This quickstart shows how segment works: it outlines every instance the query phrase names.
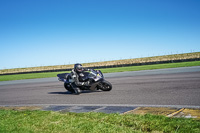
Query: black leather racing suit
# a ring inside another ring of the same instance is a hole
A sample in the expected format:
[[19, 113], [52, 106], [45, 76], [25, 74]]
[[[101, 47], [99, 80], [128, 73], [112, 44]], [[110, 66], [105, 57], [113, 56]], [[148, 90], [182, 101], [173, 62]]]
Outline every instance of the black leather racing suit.
[[83, 72], [86, 71], [90, 71], [90, 69], [85, 68], [84, 67], [82, 72], [77, 72], [73, 69], [72, 68], [71, 74], [73, 79], [74, 79], [76, 86], [84, 86], [82, 85], [86, 86], [89, 86], [89, 81], [85, 82], [80, 82], [79, 79], [80, 78], [84, 76]]

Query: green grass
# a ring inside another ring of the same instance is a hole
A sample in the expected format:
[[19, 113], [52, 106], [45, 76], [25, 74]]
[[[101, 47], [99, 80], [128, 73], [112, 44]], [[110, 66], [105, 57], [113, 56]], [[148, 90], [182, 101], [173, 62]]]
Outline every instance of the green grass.
[[125, 67], [109, 68], [105, 69], [101, 69], [103, 73], [119, 72], [129, 71], [133, 71], [148, 70], [158, 69], [171, 68], [185, 67], [196, 66], [200, 66], [200, 61], [193, 61], [191, 62], [172, 63], [158, 64], [153, 65], [149, 65], [135, 66]]
[[44, 78], [53, 77], [57, 77], [55, 76], [59, 73], [66, 73], [66, 71], [62, 72], [53, 72], [41, 73], [37, 73], [23, 74], [9, 75], [4, 75], [0, 76], [0, 81], [5, 81], [16, 80], [29, 79]]
[[[196, 66], [200, 66], [200, 61], [191, 61], [193, 62], [189, 62], [173, 63], [160, 64], [152, 65], [135, 66], [125, 67], [109, 68], [103, 69], [99, 69], [104, 73], [121, 72], [126, 71], [132, 71], [149, 70], [155, 69], [172, 68], [183, 67]], [[19, 80], [24, 79], [31, 79], [40, 78], [57, 77], [55, 76], [59, 73], [66, 73], [66, 71], [63, 72], [55, 72], [39, 73], [24, 74], [10, 75], [4, 75], [0, 76], [0, 81]]]
[[45, 111], [26, 111], [4, 110], [0, 110], [0, 132], [4, 133], [8, 133], [12, 132], [17, 133], [50, 133], [48, 132], [56, 133], [60, 133], [64, 132], [69, 133], [117, 133], [148, 132], [156, 132], [161, 133], [165, 132], [188, 133], [190, 132], [195, 133], [200, 133], [200, 122], [199, 120], [180, 118], [170, 118], [163, 116], [159, 116], [147, 114], [148, 115], [141, 115], [127, 114], [125, 115], [115, 114], [93, 113], [95, 112], [85, 113], [68, 113], [62, 114], [57, 112]]

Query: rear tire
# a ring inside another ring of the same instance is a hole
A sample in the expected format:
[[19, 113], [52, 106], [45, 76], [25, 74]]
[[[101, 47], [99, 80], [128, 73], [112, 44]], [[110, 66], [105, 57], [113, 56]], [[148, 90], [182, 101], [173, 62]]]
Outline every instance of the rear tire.
[[101, 82], [101, 86], [99, 87], [98, 88], [103, 91], [108, 91], [112, 90], [112, 84], [109, 82], [105, 80]]
[[72, 85], [68, 84], [69, 83], [64, 83], [64, 86], [66, 90], [74, 94], [78, 94], [77, 95], [79, 94], [78, 87], [74, 87], [73, 89]]

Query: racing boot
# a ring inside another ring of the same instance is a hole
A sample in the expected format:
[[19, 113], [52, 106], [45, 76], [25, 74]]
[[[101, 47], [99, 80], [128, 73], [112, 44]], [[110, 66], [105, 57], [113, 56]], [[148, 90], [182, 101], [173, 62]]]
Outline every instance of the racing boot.
[[81, 91], [80, 90], [77, 86], [76, 88], [72, 88], [74, 89], [74, 93], [72, 94], [79, 95]]
[[81, 91], [80, 91], [79, 87], [75, 86], [77, 85], [72, 85], [74, 92], [73, 90], [73, 94], [78, 95], [79, 95]]

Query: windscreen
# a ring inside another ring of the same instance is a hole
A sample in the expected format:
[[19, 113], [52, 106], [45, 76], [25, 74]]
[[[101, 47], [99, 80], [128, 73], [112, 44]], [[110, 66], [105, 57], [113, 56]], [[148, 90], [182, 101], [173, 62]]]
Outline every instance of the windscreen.
[[88, 76], [90, 78], [96, 77], [97, 73], [96, 71], [91, 71]]

